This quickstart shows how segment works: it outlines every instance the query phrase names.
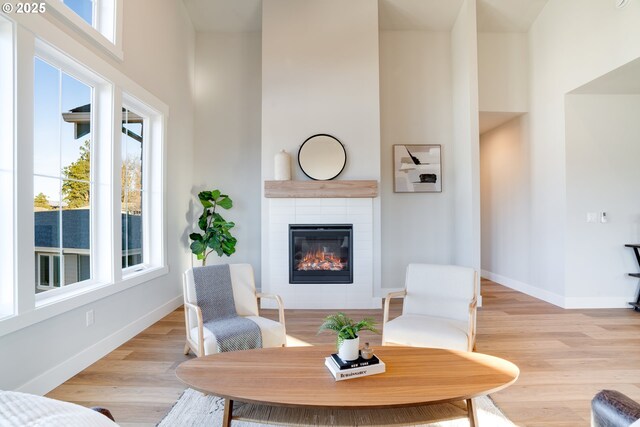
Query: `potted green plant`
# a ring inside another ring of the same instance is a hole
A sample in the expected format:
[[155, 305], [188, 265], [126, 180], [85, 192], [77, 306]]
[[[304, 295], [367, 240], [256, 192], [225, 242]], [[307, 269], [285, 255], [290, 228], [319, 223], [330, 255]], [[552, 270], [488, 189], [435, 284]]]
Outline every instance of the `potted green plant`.
[[318, 333], [325, 331], [334, 331], [337, 335], [337, 341], [338, 357], [345, 361], [356, 360], [359, 356], [359, 339], [358, 332], [366, 330], [376, 333], [380, 333], [375, 327], [376, 323], [374, 319], [370, 318], [365, 318], [357, 323], [340, 311], [339, 313], [327, 316], [320, 327]]
[[202, 266], [206, 265], [206, 260], [209, 254], [215, 252], [220, 256], [226, 255], [229, 256], [235, 252], [235, 246], [238, 240], [230, 234], [230, 230], [236, 224], [226, 221], [215, 209], [219, 207], [228, 210], [234, 205], [228, 195], [221, 193], [218, 189], [210, 191], [202, 191], [197, 195], [203, 207], [203, 211], [198, 220], [198, 226], [202, 233], [193, 233], [188, 237], [193, 241], [190, 246], [192, 253], [196, 255], [198, 260], [202, 260]]

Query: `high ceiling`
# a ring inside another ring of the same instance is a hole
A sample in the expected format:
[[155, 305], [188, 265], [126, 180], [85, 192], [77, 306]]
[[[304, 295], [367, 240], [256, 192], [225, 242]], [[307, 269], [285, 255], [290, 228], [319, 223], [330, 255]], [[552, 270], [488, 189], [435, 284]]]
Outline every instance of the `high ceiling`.
[[546, 4], [548, 0], [478, 0], [477, 5], [477, 23], [479, 32], [527, 32]]
[[[411, 30], [448, 31], [453, 27], [463, 0], [379, 0], [379, 27], [384, 30]], [[242, 32], [261, 31], [261, 21], [262, 0], [183, 0], [197, 32], [198, 31]], [[526, 32], [546, 4], [547, 0], [478, 0], [477, 10], [478, 20], [478, 31], [487, 32]]]
[[453, 26], [460, 10], [463, 0], [379, 0], [379, 27], [383, 30], [416, 30], [439, 31], [449, 31]]
[[573, 94], [640, 94], [640, 67], [640, 59], [636, 59], [578, 88], [570, 92]]
[[244, 32], [261, 31], [262, 4], [262, 0], [183, 0], [189, 14], [196, 30], [197, 31]]
[[499, 126], [518, 116], [522, 115], [524, 113], [510, 112], [484, 112], [480, 111], [479, 114], [479, 133], [482, 134]]

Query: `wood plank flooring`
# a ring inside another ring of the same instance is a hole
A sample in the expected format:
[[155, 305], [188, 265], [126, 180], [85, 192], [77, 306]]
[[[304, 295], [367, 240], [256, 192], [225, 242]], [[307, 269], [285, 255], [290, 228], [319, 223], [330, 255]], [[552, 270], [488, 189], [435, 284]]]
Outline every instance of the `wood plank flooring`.
[[[584, 310], [564, 310], [483, 279], [482, 288], [483, 304], [478, 313], [478, 351], [505, 358], [520, 366], [521, 375], [516, 384], [492, 396], [500, 408], [519, 426], [562, 427], [588, 426], [590, 421], [589, 400], [602, 388], [618, 389], [640, 402], [640, 314], [628, 309]], [[99, 405], [109, 408], [121, 426], [155, 425], [166, 413], [184, 390], [184, 386], [174, 376], [175, 366], [193, 356], [183, 356], [184, 326], [182, 309], [178, 309], [108, 355], [52, 391], [48, 396], [89, 406]], [[327, 334], [315, 335], [321, 320], [330, 311], [310, 310], [286, 310], [288, 341], [293, 345], [332, 343], [334, 338]], [[381, 320], [382, 310], [347, 311], [356, 316], [371, 316]], [[380, 344], [380, 336], [364, 335], [373, 347]], [[392, 315], [400, 314], [401, 306], [398, 302], [392, 306]], [[272, 310], [264, 310], [263, 315], [276, 319], [277, 313]]]

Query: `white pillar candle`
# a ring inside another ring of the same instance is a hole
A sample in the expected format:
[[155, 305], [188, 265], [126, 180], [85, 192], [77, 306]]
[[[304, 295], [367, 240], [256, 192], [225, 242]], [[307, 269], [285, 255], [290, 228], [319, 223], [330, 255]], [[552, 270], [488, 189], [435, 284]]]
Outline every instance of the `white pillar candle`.
[[274, 179], [280, 181], [287, 180], [291, 180], [291, 159], [289, 154], [283, 149], [275, 155], [274, 175]]

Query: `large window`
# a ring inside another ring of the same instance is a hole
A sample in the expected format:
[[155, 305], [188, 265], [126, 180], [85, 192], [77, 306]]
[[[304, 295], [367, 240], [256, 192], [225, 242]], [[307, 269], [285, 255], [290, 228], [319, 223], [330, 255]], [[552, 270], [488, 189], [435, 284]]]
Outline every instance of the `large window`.
[[143, 263], [142, 247], [143, 243], [143, 193], [145, 189], [143, 181], [143, 155], [144, 129], [145, 125], [143, 116], [127, 108], [123, 108], [123, 118], [121, 140], [121, 197], [123, 234], [122, 239], [122, 268], [129, 268]]
[[14, 120], [13, 107], [13, 48], [12, 25], [0, 16], [0, 168], [0, 227], [0, 277], [0, 319], [14, 313], [14, 285], [13, 272], [14, 264], [13, 197], [13, 171], [14, 167], [13, 144], [14, 140], [13, 127]]
[[50, 11], [84, 35], [95, 44], [104, 48], [113, 55], [122, 59], [121, 22], [123, 0], [46, 0], [47, 12]]
[[[90, 279], [91, 230], [92, 158], [91, 108], [93, 96], [93, 88], [41, 59], [36, 58], [34, 72], [34, 225], [36, 264], [36, 293]], [[81, 256], [84, 263], [78, 262]]]
[[[101, 57], [75, 41], [67, 32], [55, 30], [53, 21], [15, 14], [0, 18], [0, 336], [166, 274], [165, 214], [164, 209], [164, 141], [166, 106]], [[99, 8], [109, 0], [91, 2], [92, 19], [100, 19]], [[67, 0], [46, 0], [66, 9]], [[66, 47], [76, 55], [82, 55], [84, 63], [64, 52]], [[78, 9], [79, 13], [89, 19], [89, 9]]]

